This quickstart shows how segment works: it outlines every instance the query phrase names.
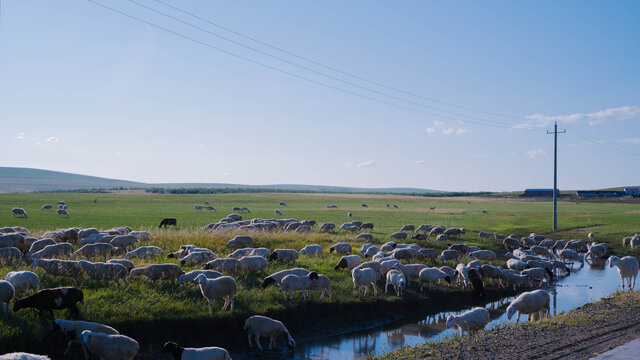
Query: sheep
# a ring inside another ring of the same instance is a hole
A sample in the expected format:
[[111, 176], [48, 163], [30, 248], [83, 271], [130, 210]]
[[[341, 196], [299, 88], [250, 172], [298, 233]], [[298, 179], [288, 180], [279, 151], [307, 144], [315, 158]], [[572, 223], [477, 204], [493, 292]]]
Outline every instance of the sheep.
[[569, 249], [573, 250], [577, 252], [586, 252], [586, 243], [582, 240], [569, 240], [564, 247], [564, 249]]
[[302, 223], [302, 225], [306, 225], [312, 227], [314, 227], [316, 225], [316, 221], [314, 220], [304, 220], [300, 223]]
[[460, 255], [461, 256], [465, 256], [471, 252], [470, 248], [468, 245], [464, 244], [454, 244], [452, 245], [448, 244], [449, 246], [448, 250], [457, 250]]
[[449, 239], [448, 235], [444, 234], [440, 234], [436, 236], [436, 241], [440, 241], [445, 242]]
[[211, 251], [200, 251], [196, 252], [192, 252], [182, 258], [179, 262], [181, 266], [188, 265], [190, 266], [197, 265], [211, 261], [216, 259], [217, 255]]
[[196, 281], [199, 285], [202, 294], [207, 300], [209, 304], [209, 313], [213, 314], [213, 304], [216, 298], [220, 297], [224, 298], [225, 302], [222, 308], [223, 311], [230, 306], [230, 312], [233, 312], [234, 308], [234, 298], [237, 291], [237, 286], [235, 280], [231, 277], [227, 276], [223, 276], [213, 279], [208, 279], [205, 274], [201, 274], [196, 277]]
[[144, 267], [135, 268], [130, 271], [128, 277], [129, 281], [139, 276], [145, 276], [149, 280], [170, 280], [173, 284], [179, 276], [185, 273], [178, 265], [174, 264], [152, 264]]
[[51, 360], [51, 358], [45, 355], [40, 355], [28, 353], [20, 352], [14, 352], [12, 353], [7, 353], [3, 355], [0, 355], [0, 360]]
[[48, 310], [52, 318], [53, 316], [53, 310], [59, 310], [67, 308], [71, 310], [72, 315], [77, 317], [79, 311], [76, 305], [77, 301], [84, 305], [84, 297], [83, 292], [79, 289], [71, 287], [60, 287], [58, 288], [54, 288], [41, 290], [34, 294], [15, 301], [13, 311], [16, 312], [24, 308], [34, 308], [39, 311]]
[[226, 256], [229, 258], [238, 259], [239, 259], [245, 256], [248, 256], [253, 252], [254, 248], [241, 248], [243, 249], [238, 249], [236, 250], [232, 253]]
[[343, 268], [347, 268], [350, 272], [355, 268], [361, 264], [361, 260], [360, 256], [356, 255], [346, 255], [348, 256], [343, 256], [338, 263], [334, 266], [334, 270], [337, 270]]
[[537, 280], [539, 282], [537, 286], [541, 286], [543, 282], [549, 283], [553, 278], [553, 273], [549, 269], [538, 267], [535, 267], [527, 269], [521, 271], [521, 275], [526, 275], [531, 283]]
[[412, 263], [414, 259], [418, 256], [418, 252], [415, 249], [411, 248], [396, 248], [392, 253], [393, 257], [399, 260], [405, 260], [409, 263]]
[[402, 240], [406, 240], [407, 238], [407, 233], [405, 232], [397, 232], [390, 235], [389, 236], [390, 239]]
[[292, 249], [275, 249], [269, 257], [268, 261], [278, 261], [284, 263], [290, 263], [294, 264], [298, 258], [299, 254], [296, 250]]
[[[330, 288], [331, 281], [327, 276], [323, 275], [318, 275], [317, 278], [312, 279], [307, 290], [310, 291], [321, 291], [319, 299], [322, 300], [326, 291], [328, 295], [329, 299], [332, 299]], [[309, 298], [309, 296], [306, 297]]]
[[5, 247], [0, 249], [0, 267], [9, 266], [13, 266], [15, 262], [20, 261], [22, 255], [21, 251], [17, 248], [13, 247]]
[[470, 284], [469, 275], [468, 277], [469, 269], [465, 264], [461, 263], [456, 266], [456, 271], [458, 275], [457, 281], [458, 285], [462, 285], [466, 287]]
[[[84, 330], [88, 330], [105, 334], [111, 334], [116, 335], [120, 333], [112, 327], [100, 323], [81, 321], [73, 321], [62, 319], [55, 319], [52, 324], [52, 332], [61, 331], [67, 336], [68, 340], [67, 347], [63, 355], [66, 357], [73, 344], [81, 344], [82, 340], [81, 335]], [[84, 348], [83, 347], [84, 356], [88, 357]]]
[[74, 250], [73, 245], [66, 243], [57, 243], [59, 244], [47, 245], [43, 249], [36, 252], [31, 256], [32, 261], [39, 259], [44, 259], [59, 258], [64, 257], [69, 258]]
[[[514, 270], [503, 270], [504, 275], [505, 277], [505, 281], [509, 286], [513, 286], [514, 292], [516, 289], [516, 287], [520, 287], [523, 285], [529, 285], [530, 283], [529, 277], [527, 275], [523, 275], [519, 274]], [[515, 272], [513, 273], [509, 272], [511, 271]]]
[[101, 360], [133, 360], [138, 353], [139, 349], [139, 345], [138, 342], [131, 338], [124, 335], [114, 334], [107, 334], [99, 332], [94, 332], [90, 330], [83, 330], [80, 336], [83, 348]]
[[550, 313], [549, 303], [550, 301], [550, 297], [548, 292], [543, 290], [535, 290], [530, 292], [524, 292], [514, 299], [507, 308], [507, 318], [510, 320], [517, 312], [517, 318], [516, 323], [519, 323], [520, 314], [528, 314], [530, 321], [532, 314], [537, 314], [544, 315], [546, 309], [546, 314]]
[[301, 225], [294, 231], [297, 233], [304, 233], [309, 232], [311, 231], [311, 227], [307, 225]]
[[469, 252], [468, 256], [475, 259], [483, 261], [487, 261], [491, 264], [492, 262], [496, 260], [496, 253], [490, 250], [481, 250], [477, 251]]
[[179, 249], [176, 252], [168, 254], [167, 258], [181, 258], [187, 255], [194, 250], [197, 249], [195, 245], [188, 244], [190, 245], [181, 245]]
[[260, 315], [255, 315], [250, 317], [245, 321], [244, 330], [248, 332], [248, 342], [250, 347], [254, 347], [250, 338], [254, 337], [257, 346], [261, 351], [263, 349], [260, 343], [260, 337], [262, 336], [270, 338], [268, 349], [271, 350], [277, 338], [286, 335], [288, 342], [287, 344], [290, 350], [295, 348], [295, 342], [282, 322]]
[[308, 270], [300, 268], [296, 268], [292, 269], [288, 269], [282, 270], [264, 278], [262, 285], [262, 289], [272, 284], [275, 284], [279, 286], [282, 279], [287, 275], [292, 274], [304, 276], [308, 275], [310, 273]]
[[189, 348], [181, 347], [176, 343], [171, 341], [165, 343], [162, 349], [161, 353], [170, 353], [173, 357], [174, 360], [232, 360], [226, 349], [218, 347]]
[[575, 261], [576, 262], [580, 262], [581, 264], [581, 268], [584, 264], [584, 259], [582, 255], [581, 255], [577, 252], [571, 249], [565, 248], [559, 252], [558, 257], [566, 263], [564, 264], [569, 264], [573, 265]]
[[458, 260], [459, 254], [457, 251], [453, 250], [445, 250], [441, 252], [441, 254], [440, 259], [443, 265], [446, 261], [452, 260], [451, 261], [455, 263]]
[[6, 315], [7, 309], [8, 311], [10, 301], [14, 298], [16, 292], [12, 284], [8, 281], [4, 280], [0, 280], [0, 302], [2, 305], [3, 311]]
[[545, 248], [550, 249], [552, 248], [555, 242], [554, 240], [550, 239], [545, 239], [539, 243], [539, 246], [541, 246]]
[[363, 231], [368, 230], [370, 231], [374, 229], [374, 224], [370, 222], [366, 222], [360, 225], [360, 230]]
[[606, 260], [610, 267], [616, 266], [618, 270], [622, 283], [622, 288], [624, 292], [625, 286], [625, 279], [627, 282], [628, 291], [632, 291], [635, 287], [635, 281], [638, 273], [639, 267], [638, 261], [635, 257], [631, 256], [626, 256], [622, 258], [618, 258], [617, 256], [611, 256]]
[[151, 260], [156, 258], [164, 252], [161, 248], [154, 246], [143, 246], [131, 251], [126, 253], [124, 256], [125, 259], [130, 259], [134, 258], [143, 259], [147, 259]]
[[115, 281], [119, 286], [119, 281], [121, 281], [128, 287], [127, 277], [128, 271], [124, 265], [111, 263], [92, 263], [82, 260], [76, 264], [76, 268], [81, 269], [87, 274], [90, 280], [94, 280]]
[[14, 217], [22, 217], [27, 218], [28, 216], [25, 210], [21, 208], [14, 208], [11, 210]]
[[52, 205], [50, 204], [46, 204], [41, 207], [41, 211], [48, 210], [48, 209], [52, 209]]
[[587, 236], [588, 236], [588, 238], [589, 242], [593, 242], [595, 241], [594, 238], [594, 234], [591, 232], [589, 232]]
[[350, 254], [352, 250], [352, 246], [348, 243], [338, 243], [330, 247], [330, 253], [333, 253], [334, 251], [339, 255]]
[[397, 270], [390, 270], [386, 275], [385, 293], [388, 293], [388, 288], [391, 283], [395, 291], [397, 296], [401, 296], [404, 288], [406, 286], [407, 280], [402, 272]]
[[319, 231], [330, 231], [335, 229], [335, 224], [333, 223], [324, 223], [320, 226]]
[[506, 264], [507, 266], [507, 268], [519, 271], [521, 271], [527, 267], [527, 263], [517, 259], [508, 259]]
[[429, 232], [429, 236], [435, 236], [441, 234], [445, 231], [445, 228], [442, 226], [433, 226]]
[[635, 237], [631, 239], [630, 243], [630, 247], [633, 248], [638, 248], [640, 245], [640, 237]]
[[415, 226], [410, 224], [406, 224], [408, 225], [404, 225], [400, 230], [400, 232], [415, 231]]
[[23, 292], [28, 295], [31, 288], [34, 294], [38, 291], [40, 280], [37, 274], [30, 271], [13, 271], [15, 272], [10, 272], [5, 276], [5, 280], [9, 282], [13, 286], [16, 295], [21, 292]]
[[270, 255], [270, 251], [266, 248], [254, 248], [249, 254], [249, 256], [260, 256], [266, 259], [268, 259]]
[[370, 257], [371, 257], [376, 254], [380, 251], [378, 247], [376, 246], [371, 246], [365, 251], [364, 256], [365, 258]]
[[420, 259], [430, 259], [433, 263], [434, 261], [435, 263], [437, 254], [435, 250], [433, 249], [419, 249], [417, 253], [417, 258]]
[[252, 247], [253, 245], [253, 240], [251, 236], [243, 235], [239, 235], [235, 237], [234, 238], [234, 239], [228, 241], [227, 244], [228, 247]]
[[177, 227], [177, 219], [173, 218], [163, 218], [160, 223], [159, 228], [165, 227], [166, 230], [167, 226], [172, 226]]
[[433, 225], [427, 224], [421, 224], [415, 231], [416, 233], [420, 231], [422, 231], [429, 232], [433, 227]]
[[70, 215], [66, 209], [58, 209], [57, 212], [58, 216], [61, 217], [70, 217]]
[[550, 250], [543, 246], [535, 245], [530, 247], [530, 249], [534, 254], [545, 257], [551, 259], [554, 257]]
[[307, 300], [306, 291], [310, 285], [313, 280], [319, 277], [316, 272], [311, 272], [307, 275], [300, 275], [290, 274], [283, 277], [280, 283], [285, 299], [287, 299], [287, 291], [289, 291], [290, 300], [293, 300], [293, 291], [300, 290], [303, 300]]
[[122, 259], [111, 259], [106, 262], [108, 264], [119, 264], [124, 266], [127, 270], [129, 273], [135, 266], [136, 265], [132, 262], [128, 260]]
[[490, 265], [482, 265], [479, 270], [480, 274], [484, 280], [492, 280], [490, 281], [497, 280], [501, 286], [502, 281], [506, 281], [506, 277], [503, 271], [502, 267], [498, 267]]
[[41, 250], [48, 245], [52, 245], [57, 243], [56, 242], [55, 240], [49, 238], [45, 238], [45, 239], [38, 240], [32, 243], [28, 251], [25, 256], [26, 259], [30, 261], [31, 259], [31, 255], [40, 250]]
[[419, 278], [419, 274], [422, 269], [427, 268], [427, 265], [421, 264], [413, 264], [405, 265], [401, 263], [398, 263], [393, 266], [393, 268], [401, 271], [405, 276], [407, 280], [407, 282], [410, 282], [412, 278]]
[[98, 233], [96, 234], [92, 234], [85, 238], [79, 240], [78, 244], [83, 245], [95, 243], [110, 243], [111, 240], [117, 236], [113, 235], [109, 235], [105, 233]]
[[585, 259], [589, 257], [591, 257], [592, 260], [596, 258], [600, 258], [605, 256], [607, 248], [607, 244], [605, 243], [600, 243], [598, 244], [594, 242], [592, 243], [588, 243], [587, 246], [588, 251], [585, 255]]
[[76, 282], [81, 271], [74, 266], [78, 263], [74, 261], [51, 259], [35, 259], [31, 265], [31, 269], [38, 267], [42, 268], [45, 272], [45, 273], [55, 277], [59, 276], [66, 277], [72, 277]]
[[412, 240], [427, 240], [428, 238], [428, 234], [426, 233], [419, 233], [411, 237]]
[[511, 237], [506, 237], [503, 241], [503, 245], [507, 251], [512, 251], [520, 247], [521, 246], [520, 242], [516, 239]]
[[429, 288], [435, 289], [436, 284], [438, 280], [442, 279], [446, 281], [447, 283], [451, 284], [451, 278], [448, 274], [441, 270], [433, 268], [426, 267], [419, 271], [418, 277], [420, 281], [421, 287], [421, 294], [424, 290], [424, 285], [425, 283], [429, 284]]
[[278, 215], [282, 215], [282, 212], [278, 209], [276, 209], [275, 211], [274, 209], [274, 213]]
[[248, 256], [240, 259], [240, 264], [243, 271], [250, 272], [260, 272], [258, 271], [264, 272], [268, 265], [268, 261], [264, 257], [260, 256]]
[[477, 270], [482, 266], [482, 262], [479, 260], [473, 260], [468, 263], [467, 266], [469, 269], [474, 268]]
[[485, 296], [485, 292], [482, 278], [481, 277], [478, 270], [475, 268], [470, 268], [468, 271], [468, 277], [470, 282], [472, 286], [473, 291], [476, 296], [483, 297]]
[[204, 267], [206, 269], [211, 269], [226, 273], [236, 274], [241, 268], [241, 264], [239, 260], [231, 258], [219, 258], [214, 260], [207, 262]]
[[133, 231], [128, 234], [129, 235], [134, 236], [138, 238], [139, 241], [151, 241], [151, 233], [147, 231]]
[[367, 290], [370, 283], [373, 288], [374, 297], [377, 296], [377, 291], [376, 284], [377, 276], [374, 270], [369, 268], [364, 269], [354, 268], [352, 272], [353, 288], [354, 292], [358, 286], [358, 296], [360, 297], [362, 287], [364, 287], [364, 297], [366, 297]]
[[101, 243], [94, 244], [88, 244], [83, 246], [72, 254], [71, 257], [72, 259], [76, 259], [80, 257], [86, 259], [90, 260], [94, 258], [103, 258], [105, 262], [110, 258], [112, 252], [115, 248], [111, 244]]
[[362, 233], [356, 236], [356, 237], [358, 240], [370, 242], [371, 240], [372, 242], [374, 238], [372, 234], [368, 233]]
[[322, 246], [313, 244], [315, 245], [307, 245], [303, 248], [300, 250], [300, 254], [311, 256], [318, 256], [322, 253], [323, 249]]
[[[211, 270], [193, 270], [177, 277], [177, 285], [187, 282], [194, 282], [198, 275], [203, 274], [210, 279], [214, 279], [223, 276], [223, 274], [217, 271]], [[196, 282], [195, 287], [197, 291], [198, 286]]]
[[374, 261], [371, 261], [369, 262], [362, 263], [356, 267], [363, 269], [364, 268], [370, 268], [374, 270], [379, 275], [383, 274], [382, 273], [382, 264], [378, 262]]
[[490, 315], [487, 309], [481, 307], [477, 307], [458, 315], [450, 315], [447, 319], [446, 324], [446, 328], [458, 327], [460, 331], [460, 336], [464, 336], [464, 331], [473, 332], [483, 329], [490, 320]]
[[135, 250], [135, 243], [139, 241], [137, 237], [132, 235], [121, 235], [114, 237], [110, 242], [110, 244], [114, 246], [115, 248], [122, 249], [124, 253], [125, 253], [130, 246], [133, 250]]
[[495, 237], [495, 234], [493, 233], [486, 232], [480, 231], [478, 235], [478, 240], [480, 241], [482, 239], [490, 239], [491, 237]]

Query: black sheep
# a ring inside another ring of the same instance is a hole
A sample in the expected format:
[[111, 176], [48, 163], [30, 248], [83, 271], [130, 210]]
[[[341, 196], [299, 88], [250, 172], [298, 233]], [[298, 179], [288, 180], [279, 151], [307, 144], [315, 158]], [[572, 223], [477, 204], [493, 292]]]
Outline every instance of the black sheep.
[[177, 226], [177, 219], [173, 218], [163, 218], [159, 226], [160, 229], [164, 225], [166, 229], [167, 226]]
[[60, 287], [58, 288], [46, 289], [38, 291], [38, 292], [30, 296], [25, 297], [16, 301], [14, 305], [13, 311], [16, 312], [24, 308], [34, 308], [39, 312], [43, 310], [48, 310], [52, 318], [53, 316], [53, 310], [59, 310], [69, 308], [73, 316], [77, 317], [79, 312], [76, 303], [79, 302], [84, 305], [84, 299], [83, 292], [79, 289], [72, 287]]
[[475, 268], [471, 268], [470, 270], [469, 268], [468, 276], [472, 286], [474, 294], [477, 296], [484, 297], [485, 295], [482, 278], [481, 278], [479, 273]]

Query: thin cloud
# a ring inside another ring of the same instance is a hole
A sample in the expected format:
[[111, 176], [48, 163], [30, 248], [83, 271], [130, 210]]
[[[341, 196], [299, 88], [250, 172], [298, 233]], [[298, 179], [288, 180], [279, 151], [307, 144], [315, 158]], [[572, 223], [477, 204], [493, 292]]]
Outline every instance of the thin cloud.
[[20, 133], [16, 136], [17, 141], [18, 140], [23, 140], [27, 139], [25, 138], [25, 134], [26, 133], [22, 132]]
[[416, 160], [414, 163], [417, 165], [423, 164], [424, 162], [424, 160]]
[[367, 160], [369, 161], [362, 162], [357, 164], [357, 167], [363, 167], [368, 168], [373, 167], [377, 167], [377, 162], [376, 162], [373, 160]]
[[640, 145], [640, 138], [629, 138], [621, 140], [623, 142], [639, 145]]
[[534, 159], [538, 157], [543, 156], [546, 154], [546, 151], [539, 149], [534, 149], [536, 150], [531, 150], [525, 153], [525, 157], [526, 156], [531, 159]]
[[50, 137], [48, 137], [45, 141], [50, 143], [57, 142], [60, 140], [57, 137], [53, 136]]
[[461, 135], [467, 132], [467, 129], [459, 128], [457, 129], [449, 128], [447, 129], [443, 129], [442, 132], [445, 135]]
[[442, 121], [433, 121], [434, 126], [439, 127], [444, 125], [444, 122]]
[[350, 163], [346, 163], [342, 165], [344, 166], [344, 168], [348, 170], [352, 168], [354, 166]]
[[436, 132], [436, 129], [434, 128], [427, 128], [426, 130], [427, 134], [432, 134]]
[[590, 113], [578, 113], [567, 115], [560, 115], [550, 116], [539, 114], [535, 114], [526, 116], [527, 122], [514, 125], [512, 129], [530, 129], [548, 126], [556, 121], [560, 123], [587, 123], [592, 126], [606, 122], [626, 120], [640, 116], [640, 107], [636, 106], [624, 106], [616, 108], [610, 108]]
[[229, 173], [224, 173], [223, 176], [225, 177], [229, 177], [232, 175]]

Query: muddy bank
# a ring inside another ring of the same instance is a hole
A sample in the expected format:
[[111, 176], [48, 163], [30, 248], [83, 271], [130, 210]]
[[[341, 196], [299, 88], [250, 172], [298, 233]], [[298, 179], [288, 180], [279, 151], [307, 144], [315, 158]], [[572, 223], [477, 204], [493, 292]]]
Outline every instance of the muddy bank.
[[[354, 303], [343, 303], [323, 302], [301, 303], [294, 307], [269, 312], [264, 315], [280, 320], [286, 325], [294, 338], [299, 344], [312, 340], [368, 329], [412, 316], [421, 317], [445, 311], [456, 311], [473, 306], [480, 306], [516, 294], [508, 290], [488, 290], [485, 299], [478, 299], [469, 291], [443, 289], [423, 297], [409, 292], [405, 298], [394, 301], [379, 300]], [[124, 334], [136, 339], [141, 347], [138, 359], [163, 359], [160, 350], [165, 341], [172, 340], [184, 345], [193, 347], [210, 346], [220, 346], [228, 349], [234, 359], [263, 358], [279, 358], [284, 355], [278, 350], [261, 352], [248, 350], [246, 335], [243, 329], [247, 314], [233, 314], [221, 318], [179, 319], [168, 319], [140, 322], [125, 322], [109, 324]], [[82, 359], [80, 346], [75, 346], [69, 356], [63, 357], [66, 341], [61, 333], [52, 333], [42, 339], [16, 339], [10, 343], [0, 344], [0, 353], [12, 351], [26, 351], [36, 353], [46, 353], [53, 359]], [[263, 339], [263, 347], [268, 342]], [[285, 347], [282, 341], [281, 348]]]
[[640, 292], [618, 294], [595, 303], [585, 305], [570, 312], [536, 323], [527, 323], [516, 326], [512, 325], [482, 332], [475, 336], [457, 337], [441, 342], [430, 343], [412, 348], [407, 347], [376, 358], [380, 359], [506, 359], [588, 359], [622, 344], [640, 337]]

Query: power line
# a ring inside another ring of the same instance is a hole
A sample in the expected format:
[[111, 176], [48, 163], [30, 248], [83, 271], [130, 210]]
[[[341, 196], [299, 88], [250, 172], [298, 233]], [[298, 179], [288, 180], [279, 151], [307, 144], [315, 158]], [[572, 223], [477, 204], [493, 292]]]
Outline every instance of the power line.
[[595, 149], [611, 153], [618, 155], [633, 156], [640, 156], [640, 153], [632, 152], [621, 146], [613, 143], [603, 143], [598, 139], [586, 133], [575, 128], [571, 128], [567, 127], [574, 133], [574, 135], [586, 141], [587, 142], [582, 144], [585, 145], [590, 146]]

